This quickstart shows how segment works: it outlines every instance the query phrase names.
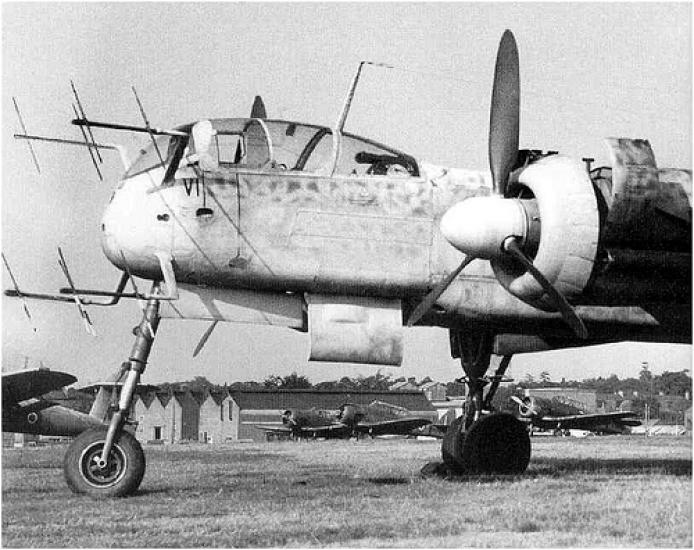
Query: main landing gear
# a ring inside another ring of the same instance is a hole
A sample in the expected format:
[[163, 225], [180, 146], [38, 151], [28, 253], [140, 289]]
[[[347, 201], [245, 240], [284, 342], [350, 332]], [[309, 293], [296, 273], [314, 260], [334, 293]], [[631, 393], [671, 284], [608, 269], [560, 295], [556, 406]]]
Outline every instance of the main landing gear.
[[[139, 442], [124, 428], [140, 376], [144, 370], [159, 322], [159, 299], [149, 298], [142, 319], [134, 331], [136, 337], [129, 360], [129, 370], [121, 391], [117, 410], [113, 414], [108, 428], [91, 429], [84, 432], [72, 442], [64, 458], [64, 474], [68, 485], [73, 492], [87, 494], [94, 497], [117, 497], [129, 495], [139, 487], [145, 472], [145, 457]], [[158, 294], [160, 283], [154, 283], [151, 295]]]
[[[504, 357], [493, 376], [485, 377], [491, 358], [493, 335], [487, 332], [467, 331], [451, 331], [451, 346], [452, 356], [460, 358], [468, 390], [463, 414], [450, 425], [442, 442], [442, 457], [448, 469], [454, 473], [467, 474], [520, 474], [525, 471], [529, 462], [531, 451], [530, 439], [524, 424], [510, 414], [491, 412], [491, 402], [510, 361], [510, 356]], [[491, 383], [485, 397], [484, 390], [490, 379]]]

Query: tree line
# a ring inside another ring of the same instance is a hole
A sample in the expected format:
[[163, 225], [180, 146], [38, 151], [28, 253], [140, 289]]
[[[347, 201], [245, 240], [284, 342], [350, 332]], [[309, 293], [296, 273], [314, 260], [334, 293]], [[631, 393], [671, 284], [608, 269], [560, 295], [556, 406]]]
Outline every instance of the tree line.
[[[559, 387], [593, 390], [601, 394], [622, 394], [629, 397], [635, 396], [647, 398], [661, 394], [684, 397], [692, 389], [692, 380], [687, 370], [674, 372], [666, 371], [659, 375], [653, 375], [646, 365], [643, 365], [638, 378], [621, 379], [615, 374], [605, 377], [590, 378], [580, 381], [569, 380], [553, 381], [547, 372], [542, 372], [537, 380], [529, 374], [516, 384], [516, 388], [525, 389], [543, 387]], [[159, 384], [163, 391], [170, 389], [175, 390], [186, 389], [193, 390], [246, 390], [269, 389], [306, 389], [348, 391], [368, 390], [373, 391], [388, 391], [394, 383], [408, 381], [405, 377], [393, 378], [378, 371], [371, 376], [343, 377], [337, 380], [313, 383], [304, 375], [293, 372], [287, 376], [270, 375], [261, 382], [255, 381], [241, 381], [220, 385], [211, 383], [203, 376], [197, 376], [188, 381]], [[459, 396], [464, 394], [464, 385], [460, 380], [445, 382], [447, 396]], [[432, 381], [429, 376], [417, 381], [413, 378], [408, 379], [415, 385], [419, 386]]]

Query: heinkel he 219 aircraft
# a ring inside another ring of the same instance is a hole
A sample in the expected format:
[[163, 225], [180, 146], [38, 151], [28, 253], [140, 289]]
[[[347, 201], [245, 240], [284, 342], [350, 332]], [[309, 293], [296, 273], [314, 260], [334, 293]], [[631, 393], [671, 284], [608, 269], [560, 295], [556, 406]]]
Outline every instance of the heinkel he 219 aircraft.
[[[101, 128], [148, 133], [148, 144], [122, 177], [107, 206], [100, 229], [104, 254], [123, 273], [114, 292], [76, 288], [63, 257], [60, 262], [70, 285], [61, 295], [23, 293], [16, 284], [10, 295], [73, 301], [89, 329], [88, 305], [114, 305], [123, 297], [146, 302], [129, 359], [130, 369], [108, 429], [87, 431], [73, 441], [64, 460], [65, 477], [73, 491], [98, 496], [125, 495], [137, 490], [146, 468], [142, 448], [122, 427], [162, 318], [210, 320], [210, 330], [219, 321], [269, 324], [309, 332], [310, 360], [395, 365], [402, 363], [404, 326], [435, 326], [449, 329], [452, 356], [460, 358], [468, 393], [464, 415], [454, 421], [442, 443], [443, 460], [453, 472], [516, 474], [524, 472], [530, 459], [530, 439], [523, 423], [512, 415], [492, 411], [491, 402], [513, 354], [621, 341], [691, 343], [691, 171], [658, 168], [648, 141], [617, 138], [607, 139], [612, 166], [591, 169], [590, 163], [519, 147], [519, 63], [516, 42], [510, 30], [500, 40], [492, 91], [489, 144], [490, 172], [450, 169], [422, 164], [404, 152], [342, 131], [363, 63], [359, 66], [335, 128], [267, 118], [259, 101], [251, 118], [201, 120], [169, 130], [151, 127], [138, 99], [145, 124], [141, 127], [88, 120], [76, 94], [76, 120], [95, 163], [100, 150], [119, 147], [95, 142], [92, 131]], [[134, 277], [153, 281], [149, 292], [137, 288]], [[488, 375], [491, 354], [504, 358]], [[21, 139], [46, 140], [23, 131]], [[124, 292], [129, 279], [135, 291]]]

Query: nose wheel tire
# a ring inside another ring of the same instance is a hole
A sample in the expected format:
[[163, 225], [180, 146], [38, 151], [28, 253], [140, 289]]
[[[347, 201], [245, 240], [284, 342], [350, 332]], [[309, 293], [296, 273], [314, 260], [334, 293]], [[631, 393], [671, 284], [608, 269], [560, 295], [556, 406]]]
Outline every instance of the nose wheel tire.
[[82, 433], [72, 443], [65, 454], [63, 467], [66, 481], [72, 491], [79, 494], [85, 494], [95, 497], [119, 497], [131, 494], [139, 487], [145, 472], [145, 457], [141, 445], [129, 432], [123, 430], [113, 445], [105, 466], [101, 467], [99, 463], [106, 436], [106, 429], [92, 429]]
[[484, 416], [470, 426], [467, 431], [463, 431], [464, 417], [457, 418], [450, 426], [442, 442], [442, 458], [451, 471], [462, 474], [489, 474], [516, 475], [524, 472], [530, 460], [531, 448], [529, 435], [523, 423], [510, 414], [498, 413]]

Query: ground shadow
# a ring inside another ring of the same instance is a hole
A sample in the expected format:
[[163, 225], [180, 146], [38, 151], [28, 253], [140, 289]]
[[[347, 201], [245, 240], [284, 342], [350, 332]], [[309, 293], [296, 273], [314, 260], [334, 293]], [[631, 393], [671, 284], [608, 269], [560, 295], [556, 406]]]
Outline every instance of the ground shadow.
[[651, 474], [681, 476], [692, 476], [692, 459], [652, 458], [602, 459], [590, 458], [539, 458], [531, 460], [528, 474], [541, 476], [564, 475], [568, 473], [590, 473], [614, 475], [636, 475]]
[[471, 475], [452, 472], [443, 462], [431, 462], [425, 465], [421, 471], [422, 478], [435, 477], [458, 482], [492, 483], [500, 481], [513, 482], [530, 478], [545, 478], [564, 477], [568, 475], [585, 474], [615, 476], [656, 475], [679, 476], [692, 476], [692, 459], [667, 459], [645, 458], [613, 459], [573, 458], [540, 458], [532, 460], [526, 472], [520, 475]]
[[374, 478], [368, 478], [368, 481], [374, 484], [379, 485], [392, 485], [411, 484], [411, 478], [389, 477], [376, 477]]

